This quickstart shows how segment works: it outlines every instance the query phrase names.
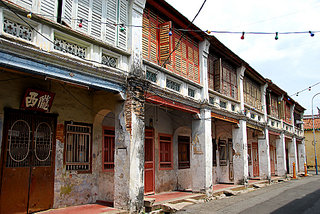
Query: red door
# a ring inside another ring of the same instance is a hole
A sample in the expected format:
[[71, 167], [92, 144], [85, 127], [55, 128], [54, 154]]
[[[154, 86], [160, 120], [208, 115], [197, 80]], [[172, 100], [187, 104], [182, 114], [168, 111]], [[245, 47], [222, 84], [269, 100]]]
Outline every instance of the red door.
[[25, 111], [13, 110], [9, 109], [5, 111], [5, 117], [3, 141], [2, 152], [2, 172], [1, 176], [0, 213], [4, 214], [9, 213], [31, 213], [51, 208], [53, 204], [54, 186], [54, 168], [55, 146], [54, 142], [55, 138], [56, 119], [56, 115], [35, 113]]
[[276, 150], [274, 146], [270, 145], [270, 159], [271, 171], [271, 175], [275, 175], [275, 168], [276, 154]]
[[258, 147], [258, 143], [252, 143], [252, 155], [253, 161], [252, 159], [253, 165], [253, 177], [258, 177], [259, 175], [259, 162]]
[[144, 145], [145, 153], [145, 169], [144, 180], [145, 178], [144, 185], [144, 190], [145, 194], [152, 194], [155, 192], [154, 187], [155, 182], [154, 165], [154, 134], [152, 129], [146, 129], [145, 134], [145, 147]]

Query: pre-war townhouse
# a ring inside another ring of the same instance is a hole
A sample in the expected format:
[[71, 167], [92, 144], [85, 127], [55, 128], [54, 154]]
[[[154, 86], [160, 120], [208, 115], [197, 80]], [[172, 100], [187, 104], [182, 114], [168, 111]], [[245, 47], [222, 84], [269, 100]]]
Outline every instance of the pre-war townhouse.
[[[178, 190], [211, 193], [213, 185], [220, 183], [246, 184], [252, 178], [270, 179], [272, 175], [283, 176], [292, 172], [292, 162], [298, 163], [297, 171], [302, 171], [305, 160], [303, 129], [299, 125], [304, 109], [270, 80], [266, 79], [214, 37], [206, 34], [171, 6], [163, 0], [61, 0], [53, 1], [30, 0], [26, 1], [3, 1], [0, 12], [1, 32], [0, 54], [1, 78], [0, 94], [1, 166], [1, 212], [31, 212], [53, 208], [99, 202], [111, 202], [115, 207], [135, 211], [142, 210], [145, 195]], [[22, 192], [17, 198], [15, 191]]]

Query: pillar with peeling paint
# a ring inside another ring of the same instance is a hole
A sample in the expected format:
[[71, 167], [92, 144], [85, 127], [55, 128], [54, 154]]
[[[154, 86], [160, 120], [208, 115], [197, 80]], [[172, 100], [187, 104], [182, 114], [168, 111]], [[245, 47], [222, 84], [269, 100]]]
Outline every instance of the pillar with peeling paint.
[[205, 192], [208, 196], [212, 191], [212, 148], [211, 125], [211, 111], [208, 109], [200, 109], [200, 119], [194, 119], [192, 123], [192, 141], [191, 160], [192, 182], [192, 192]]
[[276, 145], [277, 163], [277, 170], [278, 176], [285, 176], [287, 173], [286, 159], [285, 144], [285, 137], [283, 133], [281, 133], [279, 138], [277, 139], [276, 140]]
[[269, 138], [269, 134], [268, 129], [265, 129], [264, 131], [264, 135], [260, 136], [258, 136], [258, 142], [259, 160], [259, 177], [263, 178], [264, 179], [271, 179], [271, 175], [270, 156]]
[[248, 159], [247, 136], [246, 121], [244, 120], [239, 120], [239, 124], [232, 127], [232, 133], [233, 148], [234, 152], [233, 159], [234, 175], [234, 180], [235, 184], [247, 184], [248, 182]]
[[[129, 66], [130, 69], [126, 94], [127, 96], [125, 103], [119, 103], [116, 113], [115, 138], [115, 155], [114, 184], [114, 207], [123, 209], [138, 213], [142, 211], [144, 199], [144, 134], [145, 127], [144, 118], [144, 107], [145, 103], [144, 99], [145, 83], [144, 73], [142, 69], [142, 28], [129, 28], [128, 45], [128, 50], [131, 50], [131, 54]], [[129, 15], [129, 23], [133, 25], [142, 26], [142, 17], [145, 4], [145, 0], [134, 0], [129, 7], [131, 9]]]
[[297, 152], [296, 139], [297, 138], [293, 137], [291, 142], [288, 143], [288, 148], [289, 164], [289, 173], [293, 173], [293, 163], [294, 161], [296, 166], [295, 169], [296, 173], [298, 172], [297, 159]]

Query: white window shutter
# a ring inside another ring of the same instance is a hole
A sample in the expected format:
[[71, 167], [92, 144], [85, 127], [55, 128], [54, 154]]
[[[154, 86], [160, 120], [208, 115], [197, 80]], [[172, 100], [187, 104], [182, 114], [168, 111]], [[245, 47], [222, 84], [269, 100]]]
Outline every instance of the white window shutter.
[[[88, 27], [89, 15], [90, 1], [88, 0], [78, 0], [77, 9], [77, 16], [76, 25], [76, 29], [82, 31], [86, 33], [88, 33]], [[82, 20], [82, 26], [80, 29], [79, 25], [81, 18]]]
[[40, 14], [44, 16], [46, 18], [56, 21], [56, 16], [57, 14], [56, 9], [57, 1], [55, 0], [41, 0], [40, 7]]
[[117, 0], [107, 0], [106, 21], [106, 40], [107, 42], [113, 44], [111, 45], [115, 45], [116, 37], [116, 25], [115, 25], [117, 22]]
[[[119, 22], [117, 23], [122, 24], [124, 26], [118, 25], [118, 47], [125, 49], [127, 48], [127, 26], [128, 20], [127, 22], [128, 14], [128, 0], [120, 0], [119, 4], [119, 16], [118, 18]], [[124, 30], [122, 31], [120, 30], [123, 26]]]
[[102, 23], [102, 0], [93, 0], [92, 5], [92, 16], [91, 31], [91, 35], [100, 39], [101, 39]]
[[62, 21], [63, 21], [71, 27], [72, 21], [73, 16], [72, 15], [73, 0], [64, 0], [63, 2], [62, 9], [63, 7], [62, 14]]
[[35, 0], [17, 0], [16, 3], [17, 4], [26, 9], [29, 11], [32, 11], [33, 5], [33, 1], [37, 1]]

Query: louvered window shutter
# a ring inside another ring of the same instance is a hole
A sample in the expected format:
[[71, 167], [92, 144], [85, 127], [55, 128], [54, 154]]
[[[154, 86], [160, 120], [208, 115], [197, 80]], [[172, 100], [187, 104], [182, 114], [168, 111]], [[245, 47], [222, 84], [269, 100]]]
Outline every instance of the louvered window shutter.
[[82, 26], [81, 29], [77, 23], [76, 27], [77, 29], [83, 32], [88, 33], [89, 10], [90, 4], [89, 0], [78, 0], [77, 11], [77, 22], [82, 19]]
[[214, 74], [215, 72], [214, 81], [214, 90], [220, 92], [221, 84], [222, 75], [221, 74], [222, 71], [221, 66], [221, 60], [220, 58], [216, 60], [214, 64]]
[[171, 54], [172, 48], [172, 36], [169, 36], [169, 31], [170, 31], [172, 26], [171, 21], [170, 21], [159, 25], [159, 61], [161, 66], [165, 63], [166, 63], [165, 68], [167, 68], [167, 64], [170, 64], [171, 62], [171, 57], [169, 57], [170, 52]]
[[116, 37], [116, 25], [115, 25], [117, 22], [117, 0], [107, 0], [107, 12], [106, 23], [107, 21], [106, 28], [106, 40], [107, 42], [113, 44], [111, 45], [115, 45]]
[[33, 5], [35, 2], [35, 0], [17, 0], [16, 3], [17, 4], [29, 11], [32, 11]]
[[149, 59], [149, 53], [150, 33], [150, 27], [149, 29], [150, 23], [150, 19], [148, 15], [145, 14], [148, 12], [145, 8], [145, 10], [143, 16], [143, 20], [142, 37], [142, 55], [144, 59]]
[[65, 0], [63, 1], [62, 10], [62, 21], [69, 25], [71, 27], [73, 15], [72, 16], [73, 0]]
[[209, 86], [208, 87], [213, 90], [214, 90], [214, 57], [211, 55], [209, 55], [208, 58], [208, 64], [207, 62], [208, 70], [208, 82]]
[[102, 21], [102, 0], [92, 0], [92, 10], [91, 27], [91, 35], [100, 39], [101, 39]]
[[[125, 49], [127, 48], [127, 26], [128, 8], [128, 0], [120, 0], [119, 4], [119, 13], [118, 22], [119, 24], [123, 24], [123, 26], [119, 25], [118, 26], [118, 47]], [[124, 30], [122, 31], [119, 29], [123, 28]]]
[[56, 11], [57, 0], [41, 0], [40, 5], [40, 14], [45, 16], [43, 17], [56, 21], [57, 12]]

